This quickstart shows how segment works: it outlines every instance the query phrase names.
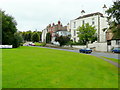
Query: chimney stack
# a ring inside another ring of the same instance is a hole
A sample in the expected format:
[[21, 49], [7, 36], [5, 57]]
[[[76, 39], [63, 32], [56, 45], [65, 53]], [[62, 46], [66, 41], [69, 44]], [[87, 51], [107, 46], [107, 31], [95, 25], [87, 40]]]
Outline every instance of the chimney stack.
[[85, 11], [83, 9], [81, 12], [82, 17], [85, 13]]
[[102, 6], [103, 10], [103, 16], [107, 16], [106, 15], [107, 6], [104, 4], [103, 8]]

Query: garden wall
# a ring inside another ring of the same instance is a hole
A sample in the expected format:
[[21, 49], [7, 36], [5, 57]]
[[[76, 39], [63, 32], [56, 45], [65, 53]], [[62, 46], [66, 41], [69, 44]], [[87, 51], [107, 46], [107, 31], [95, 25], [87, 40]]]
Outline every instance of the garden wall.
[[0, 48], [12, 48], [14, 46], [10, 45], [0, 45]]

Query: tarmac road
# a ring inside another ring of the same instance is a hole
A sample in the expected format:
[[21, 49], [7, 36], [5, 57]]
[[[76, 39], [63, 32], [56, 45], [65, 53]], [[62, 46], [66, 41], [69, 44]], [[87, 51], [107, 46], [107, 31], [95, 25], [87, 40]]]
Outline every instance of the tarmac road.
[[[110, 53], [98, 52], [93, 52], [90, 54], [88, 55], [98, 56], [102, 56], [110, 58], [120, 59], [120, 54], [114, 53]], [[79, 50], [74, 50], [64, 49], [56, 48], [46, 47], [42, 47], [45, 48], [54, 49], [67, 51], [74, 52], [80, 53], [79, 52]], [[40, 46], [35, 46], [38, 47]]]

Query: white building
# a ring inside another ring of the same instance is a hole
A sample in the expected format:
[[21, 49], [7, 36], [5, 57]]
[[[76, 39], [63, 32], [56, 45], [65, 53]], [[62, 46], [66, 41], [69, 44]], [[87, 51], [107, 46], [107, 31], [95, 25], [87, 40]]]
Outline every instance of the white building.
[[48, 31], [46, 30], [48, 29], [44, 29], [43, 31], [42, 29], [42, 42], [46, 42], [46, 35]]
[[106, 42], [106, 32], [105, 32], [102, 30], [108, 27], [107, 20], [105, 12], [106, 8], [107, 9], [106, 5], [104, 5], [103, 10], [103, 14], [99, 12], [88, 14], [85, 15], [85, 11], [83, 9], [81, 12], [81, 16], [75, 19], [70, 21], [70, 25], [71, 37], [72, 40], [78, 42], [79, 38], [78, 37], [77, 31], [78, 33], [77, 28], [83, 25], [84, 24], [89, 23], [89, 25], [95, 26], [96, 30], [96, 32], [98, 40], [96, 41], [101, 42]]

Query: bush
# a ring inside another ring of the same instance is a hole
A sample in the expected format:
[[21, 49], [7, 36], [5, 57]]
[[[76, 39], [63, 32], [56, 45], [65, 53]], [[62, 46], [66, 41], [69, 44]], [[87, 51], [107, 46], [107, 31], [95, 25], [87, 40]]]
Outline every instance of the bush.
[[23, 40], [22, 36], [17, 33], [14, 35], [13, 46], [15, 48], [16, 48], [20, 46], [21, 46], [21, 44]]
[[78, 42], [73, 42], [72, 45], [85, 45], [87, 44], [79, 40]]
[[42, 44], [38, 42], [33, 43], [37, 46], [40, 46]]
[[47, 44], [45, 43], [41, 43], [40, 46], [45, 46]]
[[60, 46], [65, 45], [70, 41], [70, 37], [66, 36], [59, 36], [61, 37], [57, 37], [56, 36], [55, 41], [58, 41], [60, 44]]
[[46, 44], [47, 43], [43, 43], [35, 42], [34, 44], [37, 46], [45, 46]]

